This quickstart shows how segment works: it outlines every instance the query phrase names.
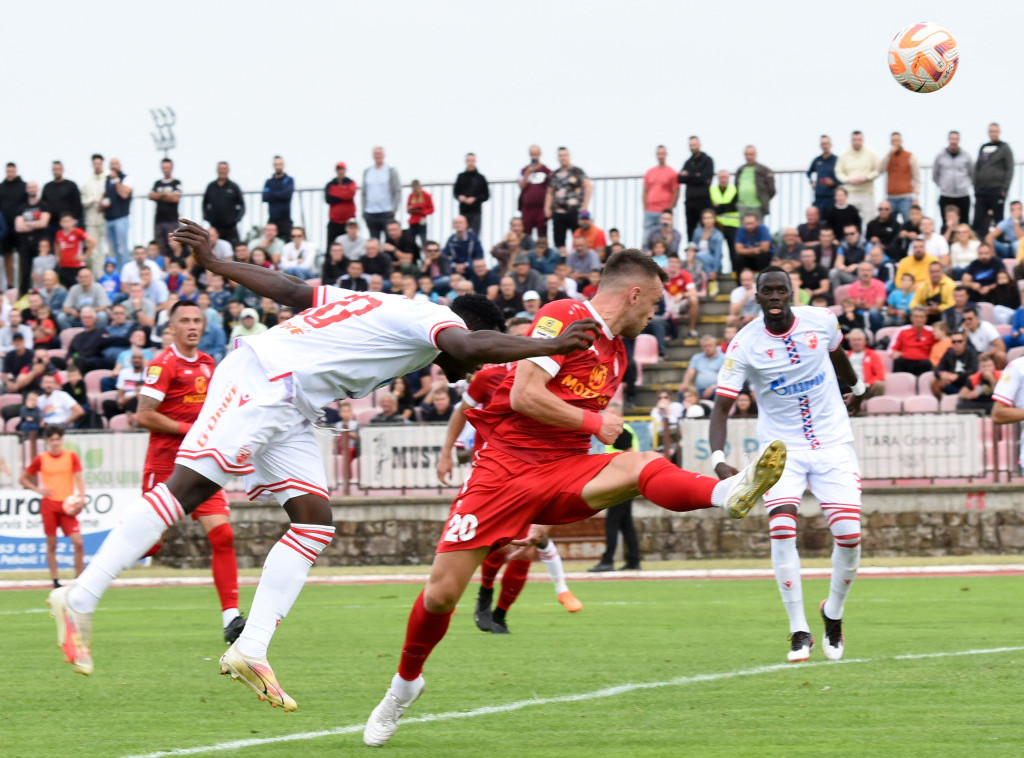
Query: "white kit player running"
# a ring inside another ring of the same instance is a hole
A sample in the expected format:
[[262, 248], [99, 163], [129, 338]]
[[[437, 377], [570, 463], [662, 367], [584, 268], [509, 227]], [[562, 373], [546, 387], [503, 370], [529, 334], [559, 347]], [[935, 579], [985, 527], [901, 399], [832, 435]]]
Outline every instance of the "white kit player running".
[[[992, 420], [996, 424], [1024, 423], [1024, 357], [1013, 360], [1009, 363], [996, 384], [992, 397], [994, 401], [991, 414]], [[1024, 445], [1021, 445], [1020, 462], [1024, 467]]]
[[364, 396], [390, 379], [436, 363], [453, 382], [477, 364], [512, 361], [539, 355], [559, 355], [590, 347], [597, 333], [597, 323], [590, 319], [555, 340], [538, 340], [499, 333], [504, 326], [498, 308], [483, 296], [460, 296], [452, 309], [395, 295], [358, 293], [334, 287], [313, 287], [294, 277], [257, 266], [215, 259], [206, 230], [186, 220], [173, 236], [192, 250], [198, 264], [259, 294], [303, 312], [262, 334], [241, 341], [215, 371], [201, 412], [181, 444], [170, 479], [151, 490], [108, 537], [92, 562], [69, 590], [51, 593], [49, 601], [57, 622], [59, 640], [72, 640], [74, 669], [82, 674], [92, 671], [90, 645], [92, 613], [112, 580], [146, 551], [168, 526], [188, 514], [235, 476], [245, 476], [249, 497], [272, 495], [286, 510], [292, 525], [268, 555], [244, 631], [221, 658], [221, 668], [275, 706], [294, 711], [297, 703], [281, 689], [265, 656], [272, 636], [299, 594], [311, 566], [332, 539], [335, 530], [323, 463], [312, 425], [322, 417], [322, 408], [337, 399]]
[[824, 653], [829, 660], [839, 660], [843, 654], [842, 620], [844, 604], [859, 566], [861, 491], [859, 468], [853, 445], [852, 429], [836, 377], [852, 387], [851, 405], [858, 405], [864, 389], [841, 346], [842, 335], [835, 315], [826, 309], [806, 306], [791, 308], [792, 292], [788, 273], [772, 265], [758, 275], [756, 289], [762, 315], [744, 327], [731, 342], [719, 375], [710, 428], [710, 443], [717, 476], [732, 476], [736, 470], [724, 462], [727, 416], [744, 383], [749, 381], [759, 404], [758, 437], [762, 446], [775, 439], [783, 440], [788, 450], [787, 465], [779, 481], [763, 495], [768, 514], [772, 564], [790, 624], [789, 662], [807, 661], [814, 643], [804, 611], [797, 541], [797, 511], [806, 487], [818, 499], [834, 539], [830, 592], [818, 608], [825, 624]]

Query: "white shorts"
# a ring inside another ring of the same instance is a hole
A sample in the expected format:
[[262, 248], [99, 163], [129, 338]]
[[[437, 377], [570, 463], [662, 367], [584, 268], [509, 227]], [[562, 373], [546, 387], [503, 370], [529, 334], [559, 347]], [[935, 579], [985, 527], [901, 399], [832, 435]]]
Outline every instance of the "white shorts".
[[311, 422], [300, 413], [292, 402], [294, 395], [291, 376], [269, 381], [253, 351], [243, 344], [227, 356], [217, 368], [210, 382], [206, 400], [195, 423], [180, 445], [175, 462], [192, 469], [223, 487], [232, 476], [243, 476], [248, 497], [253, 500], [270, 494], [282, 504], [293, 497], [310, 494], [328, 498], [324, 461]]
[[769, 512], [782, 505], [800, 505], [804, 491], [808, 488], [821, 505], [861, 506], [861, 480], [857, 458], [852, 443], [813, 450], [788, 451], [785, 469], [779, 481], [764, 494], [764, 505]]

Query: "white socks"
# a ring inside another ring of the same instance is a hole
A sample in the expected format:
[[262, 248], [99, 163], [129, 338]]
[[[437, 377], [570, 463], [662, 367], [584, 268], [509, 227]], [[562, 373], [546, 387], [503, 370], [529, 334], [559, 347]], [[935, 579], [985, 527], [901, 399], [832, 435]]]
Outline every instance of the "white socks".
[[239, 610], [235, 607], [230, 609], [226, 609], [222, 611], [222, 624], [225, 628], [236, 618], [240, 616]]
[[729, 477], [716, 483], [712, 491], [711, 498], [711, 505], [714, 507], [721, 507], [725, 504], [729, 489], [731, 486], [733, 477]]
[[292, 524], [290, 528], [269, 553], [253, 601], [251, 610], [244, 629], [236, 644], [240, 653], [245, 656], [260, 658], [266, 656], [268, 646], [279, 622], [287, 615], [303, 586], [309, 571], [316, 559], [333, 539], [335, 527], [312, 524]]
[[397, 672], [393, 678], [390, 689], [393, 694], [400, 700], [405, 701], [409, 701], [416, 693], [415, 683], [420, 677], [412, 681], [408, 681], [402, 678]]
[[789, 619], [790, 632], [810, 631], [803, 606], [802, 587], [800, 571], [800, 561], [796, 541], [797, 516], [784, 513], [773, 513], [769, 519], [769, 530], [771, 546], [771, 558], [781, 597]]
[[568, 591], [563, 564], [559, 553], [553, 541], [549, 539], [547, 545], [542, 548], [538, 548], [538, 553], [554, 585], [556, 595]]
[[834, 546], [832, 554], [832, 571], [829, 594], [824, 609], [825, 614], [828, 618], [836, 620], [843, 618], [844, 605], [858, 570], [861, 550], [860, 545], [852, 548], [844, 547], [837, 542]]
[[100, 599], [112, 581], [124, 570], [133, 564], [158, 541], [165, 530], [184, 515], [181, 506], [162, 482], [143, 496], [143, 501], [130, 510], [122, 523], [112, 530], [93, 559], [68, 591], [68, 603], [76, 612], [89, 613], [94, 611]]

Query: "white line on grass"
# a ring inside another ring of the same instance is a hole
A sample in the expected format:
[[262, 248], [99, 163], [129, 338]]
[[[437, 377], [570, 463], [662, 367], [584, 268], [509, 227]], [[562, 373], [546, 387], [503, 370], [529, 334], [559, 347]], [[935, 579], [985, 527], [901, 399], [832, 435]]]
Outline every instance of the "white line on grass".
[[[667, 681], [624, 684], [588, 692], [545, 698], [538, 698], [462, 711], [433, 714], [403, 719], [401, 724], [429, 723], [511, 712], [529, 707], [585, 701], [616, 696], [637, 691], [746, 677], [786, 670], [797, 671], [812, 667], [878, 662], [888, 660], [910, 660], [991, 654], [1024, 651], [1024, 646], [903, 655], [887, 657], [850, 659], [837, 662], [821, 661], [796, 665], [785, 663], [726, 672], [721, 672], [674, 678]], [[189, 748], [183, 748], [125, 757], [130, 758], [162, 758], [166, 756], [181, 756], [220, 752], [277, 743], [300, 741], [362, 732], [364, 724], [346, 726], [274, 737], [239, 740]]]

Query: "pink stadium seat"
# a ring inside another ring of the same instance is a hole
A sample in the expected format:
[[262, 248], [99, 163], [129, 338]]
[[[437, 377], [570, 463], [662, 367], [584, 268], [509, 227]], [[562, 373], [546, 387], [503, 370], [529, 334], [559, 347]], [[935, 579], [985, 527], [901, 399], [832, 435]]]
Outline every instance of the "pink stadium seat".
[[101, 380], [113, 375], [112, 371], [105, 369], [96, 369], [86, 373], [83, 378], [85, 384], [87, 395], [98, 395], [101, 391]]
[[653, 335], [645, 334], [641, 334], [636, 337], [634, 353], [634, 361], [638, 366], [656, 363], [659, 361], [658, 348], [657, 340]]
[[53, 358], [57, 358], [66, 359], [67, 355], [67, 350], [62, 348], [54, 348], [47, 351], [49, 357]]
[[109, 429], [113, 431], [121, 431], [128, 430], [132, 428], [129, 423], [128, 415], [125, 412], [114, 416], [109, 419]]
[[372, 392], [371, 394], [361, 398], [350, 398], [344, 401], [349, 403], [356, 414], [361, 410], [374, 407], [375, 404]]
[[952, 412], [956, 411], [959, 399], [957, 395], [943, 395], [939, 405], [940, 410], [944, 412]]
[[1007, 361], [1009, 362], [1021, 357], [1024, 356], [1024, 346], [1023, 346], [1010, 349], [1007, 354]]
[[16, 432], [18, 424], [20, 423], [20, 417], [16, 416], [8, 420], [5, 425], [5, 431], [8, 433], [12, 433]]
[[880, 395], [867, 400], [864, 405], [865, 411], [870, 414], [899, 413], [902, 409], [902, 398], [887, 395]]
[[23, 400], [21, 394], [17, 393], [7, 393], [0, 395], [0, 408], [4, 407], [4, 406], [16, 404], [20, 406]]
[[62, 348], [67, 351], [73, 338], [85, 330], [81, 327], [70, 327], [60, 332], [60, 337]]
[[1004, 265], [1007, 271], [1011, 278], [1011, 280], [1015, 278], [1014, 275], [1014, 269], [1016, 265], [1016, 260], [1013, 258], [1004, 259]]
[[931, 394], [931, 381], [934, 376], [933, 372], [926, 372], [917, 378], [917, 384], [916, 393], [912, 392], [911, 394], [915, 394], [922, 395]]
[[1009, 336], [1012, 330], [1012, 326], [1009, 324], [996, 324], [995, 327], [1000, 336], [1000, 337], [1004, 337]]
[[885, 394], [888, 395], [901, 398], [910, 397], [917, 393], [917, 386], [918, 378], [912, 374], [905, 372], [894, 372], [886, 375], [885, 380]]
[[903, 411], [907, 413], [936, 412], [939, 410], [939, 402], [933, 395], [916, 395], [903, 399]]
[[850, 290], [851, 284], [843, 285], [836, 288], [834, 292], [834, 301], [840, 308], [841, 313], [841, 304], [843, 299], [847, 297]]
[[885, 370], [886, 376], [892, 372], [892, 359], [890, 354], [886, 351], [876, 351], [876, 352]]
[[978, 309], [979, 314], [983, 320], [993, 323], [995, 319], [994, 314], [994, 307], [992, 303], [981, 301], [975, 303]]
[[889, 338], [891, 348], [891, 342], [895, 340], [896, 335], [902, 327], [900, 326], [892, 326], [890, 327], [884, 327], [875, 334], [875, 340], [876, 344], [885, 337]]
[[843, 309], [841, 305], [838, 304], [834, 305], [828, 306], [828, 308], [832, 313], [838, 317], [843, 314]]
[[371, 419], [380, 413], [382, 409], [379, 407], [370, 407], [356, 412], [355, 417], [358, 424], [361, 425], [368, 424]]

